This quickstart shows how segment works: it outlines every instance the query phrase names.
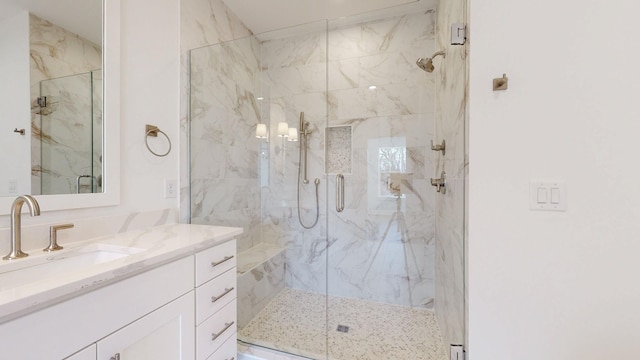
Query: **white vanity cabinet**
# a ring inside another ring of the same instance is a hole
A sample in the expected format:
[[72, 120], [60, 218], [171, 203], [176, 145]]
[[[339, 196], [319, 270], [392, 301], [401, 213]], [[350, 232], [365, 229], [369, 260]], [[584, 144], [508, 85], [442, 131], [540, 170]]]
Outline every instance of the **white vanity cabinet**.
[[112, 360], [141, 359], [168, 360], [182, 360], [193, 359], [194, 355], [193, 340], [193, 330], [194, 326], [193, 317], [194, 311], [193, 291], [155, 311], [101, 340], [97, 344], [97, 359]]
[[[149, 270], [141, 269], [139, 274], [76, 296], [40, 310], [28, 313], [13, 320], [0, 324], [0, 343], [12, 345], [3, 348], [1, 357], [10, 359], [127, 360], [134, 359], [175, 360], [210, 359], [232, 360], [236, 358], [236, 311], [235, 240], [231, 240]], [[200, 340], [200, 334], [209, 333], [208, 341]]]
[[[232, 360], [236, 358], [237, 305], [236, 245], [234, 240], [214, 248], [196, 254], [196, 360]], [[226, 343], [232, 341], [232, 346]]]

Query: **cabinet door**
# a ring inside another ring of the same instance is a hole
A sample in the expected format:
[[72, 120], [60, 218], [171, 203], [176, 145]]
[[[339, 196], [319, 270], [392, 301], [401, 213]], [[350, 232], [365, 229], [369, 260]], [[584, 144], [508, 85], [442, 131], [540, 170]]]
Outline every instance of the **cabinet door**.
[[143, 359], [166, 360], [190, 360], [195, 357], [194, 340], [194, 295], [192, 291], [187, 294], [132, 323], [102, 340], [97, 343], [97, 360], [130, 360]]
[[96, 344], [94, 344], [90, 346], [64, 359], [65, 360], [96, 360]]

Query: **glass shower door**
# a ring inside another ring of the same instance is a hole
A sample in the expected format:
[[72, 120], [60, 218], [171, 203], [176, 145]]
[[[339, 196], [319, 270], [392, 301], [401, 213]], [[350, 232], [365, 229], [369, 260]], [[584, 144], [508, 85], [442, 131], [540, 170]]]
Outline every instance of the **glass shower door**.
[[[450, 263], [462, 259], [462, 220], [446, 218], [448, 211], [463, 211], [463, 204], [455, 202], [464, 197], [464, 156], [457, 158], [459, 149], [447, 149], [446, 156], [431, 149], [431, 142], [440, 144], [444, 137], [455, 146], [463, 146], [464, 140], [453, 137], [461, 135], [441, 130], [451, 127], [444, 124], [443, 96], [448, 96], [442, 82], [451, 75], [440, 57], [434, 60], [435, 72], [428, 73], [416, 66], [416, 59], [429, 56], [442, 48], [436, 24], [439, 14], [434, 10], [361, 22], [342, 19], [330, 24], [328, 49], [329, 57], [328, 126], [326, 130], [326, 151], [328, 238], [328, 359], [382, 359], [401, 358], [442, 360], [448, 358], [450, 343], [463, 344], [464, 320], [457, 317], [464, 312], [463, 293], [453, 293], [463, 288], [462, 263]], [[439, 193], [430, 183], [444, 171], [452, 173], [446, 185]], [[464, 81], [457, 91], [464, 95]], [[452, 159], [463, 161], [459, 169]]]

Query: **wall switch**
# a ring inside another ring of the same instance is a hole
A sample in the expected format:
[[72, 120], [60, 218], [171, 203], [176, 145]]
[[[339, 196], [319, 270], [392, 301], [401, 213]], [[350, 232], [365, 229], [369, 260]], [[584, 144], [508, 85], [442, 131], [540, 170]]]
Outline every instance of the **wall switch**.
[[15, 179], [11, 179], [9, 180], [8, 193], [11, 194], [17, 194], [17, 180]]
[[530, 210], [551, 211], [566, 211], [567, 207], [566, 186], [565, 182], [544, 182], [532, 181], [530, 184]]
[[164, 196], [166, 198], [176, 198], [178, 189], [177, 188], [177, 180], [173, 179], [165, 179]]

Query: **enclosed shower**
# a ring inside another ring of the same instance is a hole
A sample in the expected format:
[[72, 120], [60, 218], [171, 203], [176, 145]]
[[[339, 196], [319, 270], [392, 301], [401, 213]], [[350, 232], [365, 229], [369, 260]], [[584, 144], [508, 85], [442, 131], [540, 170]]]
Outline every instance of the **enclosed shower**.
[[[464, 345], [464, 203], [466, 47], [452, 46], [448, 40], [449, 24], [464, 16], [463, 6], [452, 2], [405, 13], [397, 10], [308, 24], [195, 49], [190, 52], [191, 223], [244, 227], [244, 232], [238, 239], [238, 339], [243, 343], [315, 359], [447, 359], [453, 345]], [[431, 73], [420, 70], [415, 60], [444, 50]], [[430, 144], [446, 140], [446, 152]], [[439, 178], [442, 186], [431, 186]]]

